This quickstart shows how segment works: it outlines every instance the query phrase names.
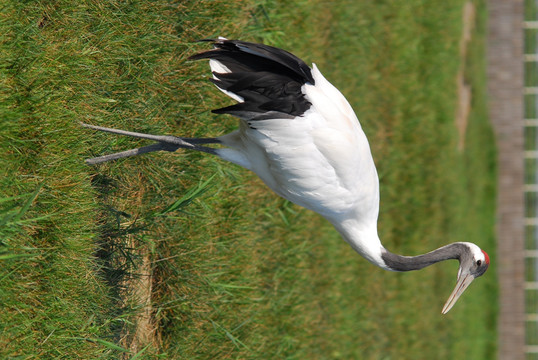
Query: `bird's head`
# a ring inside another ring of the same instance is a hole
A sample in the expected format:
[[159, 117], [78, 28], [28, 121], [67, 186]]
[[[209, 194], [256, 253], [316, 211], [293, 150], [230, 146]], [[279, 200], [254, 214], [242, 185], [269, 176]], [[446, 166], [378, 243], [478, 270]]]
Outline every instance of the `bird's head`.
[[484, 274], [488, 268], [490, 262], [488, 254], [476, 245], [471, 243], [462, 243], [465, 245], [459, 259], [460, 263], [457, 282], [455, 287], [448, 299], [443, 308], [442, 313], [445, 314], [452, 308], [458, 299], [474, 279]]

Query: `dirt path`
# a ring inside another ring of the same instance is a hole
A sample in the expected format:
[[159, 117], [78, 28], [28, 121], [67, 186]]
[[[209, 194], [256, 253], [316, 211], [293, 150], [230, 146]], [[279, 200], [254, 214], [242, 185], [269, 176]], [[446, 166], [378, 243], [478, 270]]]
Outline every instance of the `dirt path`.
[[459, 46], [460, 56], [462, 60], [457, 77], [458, 97], [458, 106], [455, 119], [455, 124], [458, 130], [459, 138], [458, 149], [463, 152], [465, 145], [465, 136], [471, 105], [472, 94], [470, 85], [465, 82], [465, 60], [467, 56], [467, 52], [475, 22], [475, 6], [471, 1], [467, 1], [464, 6], [463, 13], [463, 28]]

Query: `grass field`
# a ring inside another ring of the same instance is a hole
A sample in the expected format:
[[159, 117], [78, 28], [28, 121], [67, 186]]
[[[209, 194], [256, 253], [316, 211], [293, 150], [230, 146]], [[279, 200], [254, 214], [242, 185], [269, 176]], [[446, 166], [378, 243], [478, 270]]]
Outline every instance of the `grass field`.
[[[473, 39], [465, 60], [459, 57], [463, 1], [306, 1], [290, 2], [265, 0], [236, 1], [7, 1], [3, 3], [0, 18], [0, 291], [0, 359], [492, 359], [495, 354], [497, 296], [494, 246], [495, 150], [486, 110], [484, 45], [485, 1], [476, 0], [477, 15]], [[79, 127], [79, 121], [142, 132], [191, 136], [220, 135], [236, 127], [236, 119], [212, 116], [208, 110], [230, 102], [208, 82], [207, 64], [189, 62], [185, 58], [206, 47], [192, 40], [220, 35], [284, 47], [317, 66], [349, 98], [370, 140], [381, 181], [380, 237], [389, 250], [410, 255], [425, 252], [452, 241], [474, 241], [491, 254], [493, 268], [475, 283], [446, 317], [440, 311], [456, 280], [457, 262], [444, 263], [419, 272], [396, 274], [377, 269], [353, 252], [323, 219], [270, 193], [254, 175], [206, 155], [186, 152], [154, 154], [93, 167], [84, 164], [85, 158], [130, 148], [144, 142], [96, 133]], [[458, 134], [454, 121], [457, 102], [456, 76], [462, 63], [473, 95], [464, 151], [457, 150]]]

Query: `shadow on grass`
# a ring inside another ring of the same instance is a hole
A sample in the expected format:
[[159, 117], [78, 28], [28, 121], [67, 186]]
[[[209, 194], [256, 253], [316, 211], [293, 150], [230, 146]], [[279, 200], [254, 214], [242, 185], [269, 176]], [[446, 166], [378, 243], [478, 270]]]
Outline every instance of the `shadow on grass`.
[[[100, 272], [109, 289], [109, 296], [113, 299], [115, 306], [109, 310], [112, 318], [124, 320], [134, 315], [135, 311], [128, 300], [129, 283], [138, 276], [137, 271], [140, 260], [131, 238], [148, 228], [135, 220], [133, 216], [123, 211], [118, 210], [111, 205], [113, 196], [118, 188], [116, 180], [106, 175], [96, 174], [92, 179], [92, 185], [96, 191], [101, 208], [97, 223], [99, 236], [96, 242], [98, 246], [95, 256], [98, 262]], [[129, 321], [113, 321], [110, 326], [116, 342], [123, 343], [130, 332]]]
[[152, 289], [154, 283], [160, 283], [159, 272], [154, 270], [153, 253], [146, 240], [146, 233], [152, 229], [161, 219], [178, 212], [182, 212], [197, 198], [203, 195], [210, 187], [214, 176], [200, 182], [185, 191], [184, 195], [157, 211], [145, 213], [142, 218], [137, 218], [123, 211], [117, 209], [113, 206], [120, 184], [112, 177], [102, 174], [96, 174], [92, 179], [92, 185], [96, 192], [101, 209], [98, 218], [98, 249], [95, 254], [100, 272], [109, 289], [109, 294], [115, 305], [109, 312], [111, 318], [123, 320], [110, 322], [110, 326], [115, 342], [134, 353], [141, 351], [151, 345], [159, 346], [161, 337], [153, 309], [154, 295]]

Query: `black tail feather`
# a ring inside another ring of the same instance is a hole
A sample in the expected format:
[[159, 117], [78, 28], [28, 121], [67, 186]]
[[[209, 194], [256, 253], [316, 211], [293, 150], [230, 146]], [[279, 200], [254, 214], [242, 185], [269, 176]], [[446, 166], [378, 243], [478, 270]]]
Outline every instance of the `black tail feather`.
[[236, 40], [228, 40], [222, 39], [216, 40], [204, 39], [214, 43], [214, 49], [190, 56], [191, 60], [206, 59], [213, 59], [218, 61], [228, 69], [231, 73], [214, 73], [215, 79], [211, 80], [220, 88], [229, 91], [243, 98], [245, 102], [213, 111], [217, 113], [227, 113], [245, 119], [262, 119], [280, 113], [280, 118], [284, 114], [288, 117], [301, 116], [311, 105], [304, 97], [301, 88], [305, 83], [315, 84], [310, 68], [300, 59], [287, 51], [266, 45], [250, 43]]
[[208, 59], [212, 58], [221, 61], [226, 61], [230, 62], [231, 67], [226, 66], [232, 71], [237, 71], [232, 67], [236, 66], [243, 69], [247, 68], [253, 71], [259, 71], [275, 68], [275, 70], [280, 70], [287, 69], [286, 74], [289, 70], [296, 75], [292, 76], [298, 81], [310, 82], [311, 84], [315, 84], [310, 67], [299, 58], [289, 52], [282, 49], [266, 45], [247, 42], [236, 40], [227, 40], [221, 39], [217, 40], [209, 39], [203, 39], [199, 41], [213, 42], [215, 49], [193, 55], [189, 59], [195, 60], [207, 58]]

